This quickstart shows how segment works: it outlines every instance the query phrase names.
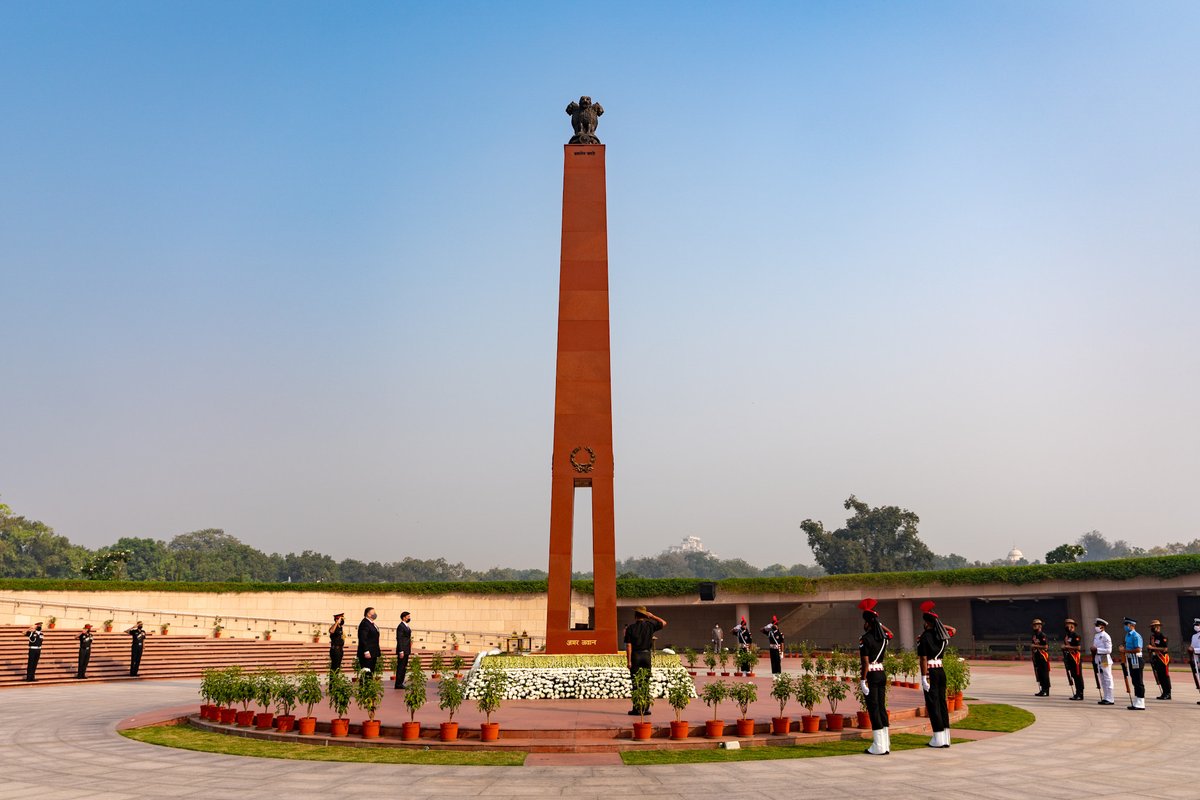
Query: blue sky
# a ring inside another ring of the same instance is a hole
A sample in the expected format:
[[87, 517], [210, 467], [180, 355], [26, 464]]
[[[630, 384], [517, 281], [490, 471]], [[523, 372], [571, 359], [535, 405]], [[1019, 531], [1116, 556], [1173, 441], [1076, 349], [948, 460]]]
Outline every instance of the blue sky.
[[644, 555], [696, 534], [718, 553], [762, 564], [811, 560], [798, 525], [807, 516], [838, 524], [847, 495], [915, 510], [934, 550], [994, 559], [1016, 544], [1034, 557], [1091, 529], [1144, 546], [1200, 536], [1195, 398], [1199, 392], [1200, 140], [1196, 4], [1050, 3], [508, 4], [163, 3], [0, 3], [0, 290], [6, 320], [0, 346], [0, 497], [86, 545], [218, 526], [265, 550], [315, 549], [356, 558], [447, 557], [473, 565], [545, 566], [563, 144], [571, 133], [564, 105], [586, 93], [606, 107], [598, 132], [607, 148], [619, 555]]

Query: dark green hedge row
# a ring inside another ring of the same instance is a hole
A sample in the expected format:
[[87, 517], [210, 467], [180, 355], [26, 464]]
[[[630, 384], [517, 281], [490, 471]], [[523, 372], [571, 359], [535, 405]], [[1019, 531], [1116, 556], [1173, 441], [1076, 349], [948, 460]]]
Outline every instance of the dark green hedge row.
[[[1066, 564], [973, 568], [951, 570], [835, 575], [812, 579], [799, 577], [765, 578], [740, 578], [717, 581], [719, 591], [731, 593], [770, 593], [811, 595], [825, 589], [860, 587], [911, 587], [938, 584], [947, 586], [998, 583], [1022, 586], [1050, 580], [1126, 580], [1143, 577], [1166, 579], [1188, 575], [1200, 575], [1200, 555], [1176, 555]], [[148, 591], [225, 593], [248, 592], [297, 592], [320, 591], [335, 593], [369, 595], [396, 593], [415, 595], [440, 595], [452, 593], [491, 595], [542, 594], [547, 591], [546, 581], [379, 583], [207, 583], [66, 580], [45, 579], [0, 579], [0, 591]], [[627, 579], [618, 581], [617, 594], [623, 598], [678, 597], [698, 594], [702, 579]], [[584, 594], [593, 592], [592, 581], [573, 581], [573, 587]]]

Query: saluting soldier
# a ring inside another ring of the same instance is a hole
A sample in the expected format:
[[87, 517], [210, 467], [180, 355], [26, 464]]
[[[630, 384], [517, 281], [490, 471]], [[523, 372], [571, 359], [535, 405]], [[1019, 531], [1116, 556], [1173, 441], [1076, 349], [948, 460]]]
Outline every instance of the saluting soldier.
[[946, 694], [946, 680], [942, 659], [950, 638], [955, 632], [954, 628], [944, 624], [933, 610], [935, 606], [934, 601], [925, 601], [921, 606], [924, 629], [918, 640], [917, 653], [920, 659], [921, 685], [933, 735], [927, 746], [938, 748], [950, 748], [949, 713]]
[[769, 624], [762, 629], [767, 638], [770, 657], [772, 674], [776, 675], [781, 673], [781, 658], [784, 636], [778, 625], [778, 617], [773, 615]]
[[1094, 635], [1091, 650], [1093, 661], [1100, 683], [1101, 698], [1097, 704], [1102, 705], [1114, 705], [1113, 694], [1113, 682], [1111, 665], [1112, 641], [1110, 636], [1106, 631], [1107, 621], [1101, 618], [1096, 618], [1094, 628]]
[[24, 632], [28, 640], [28, 646], [27, 669], [25, 681], [32, 682], [36, 680], [35, 675], [44, 638], [42, 630], [42, 624], [40, 621], [31, 626]]
[[1150, 641], [1148, 648], [1150, 652], [1149, 660], [1157, 683], [1160, 689], [1160, 695], [1155, 699], [1162, 700], [1171, 700], [1171, 680], [1169, 672], [1170, 657], [1168, 647], [1168, 637], [1162, 633], [1162, 622], [1155, 618], [1151, 623]]
[[1064, 621], [1065, 629], [1063, 641], [1063, 661], [1067, 673], [1068, 685], [1074, 687], [1074, 693], [1068, 700], [1083, 701], [1083, 687], [1081, 653], [1082, 638], [1076, 631], [1076, 621], [1069, 618]]
[[130, 676], [137, 676], [139, 669], [142, 656], [145, 638], [149, 635], [144, 629], [142, 621], [138, 621], [137, 624], [124, 632], [131, 636], [131, 663], [129, 672]]
[[1124, 643], [1120, 649], [1132, 683], [1134, 696], [1128, 710], [1145, 710], [1144, 697], [1145, 693], [1143, 671], [1144, 664], [1143, 657], [1143, 639], [1136, 629], [1136, 620], [1129, 617], [1124, 617], [1124, 625], [1126, 633]]
[[[1200, 656], [1200, 617], [1193, 619], [1193, 633], [1188, 650], [1189, 661], [1193, 674], [1194, 681], [1199, 691], [1200, 689]], [[1196, 703], [1200, 706], [1200, 700]]]
[[864, 632], [860, 638], [860, 687], [865, 699], [872, 729], [872, 745], [864, 751], [875, 756], [890, 753], [889, 721], [886, 709], [884, 659], [891, 633], [881, 622], [875, 609], [877, 602], [874, 598], [865, 598], [859, 605], [864, 621]]
[[345, 638], [344, 627], [344, 612], [333, 615], [334, 622], [328, 629], [330, 640], [329, 658], [331, 671], [340, 671], [344, 653]]
[[733, 630], [738, 644], [739, 650], [749, 650], [753, 642], [752, 637], [752, 633], [749, 628], [746, 618], [743, 616]]
[[[625, 650], [631, 682], [636, 672], [642, 669], [652, 670], [652, 653], [654, 634], [666, 626], [666, 621], [650, 612], [645, 606], [638, 606], [635, 610], [635, 621], [626, 627], [624, 637]], [[645, 709], [634, 706], [627, 714], [636, 715], [645, 713]]]
[[77, 672], [76, 679], [82, 679], [86, 678], [86, 672], [90, 657], [93, 637], [91, 624], [85, 624], [83, 630], [78, 637], [79, 645]]
[[1035, 697], [1049, 696], [1050, 682], [1050, 662], [1047, 637], [1043, 631], [1043, 621], [1035, 618], [1032, 623], [1031, 650], [1035, 676], [1040, 688]]

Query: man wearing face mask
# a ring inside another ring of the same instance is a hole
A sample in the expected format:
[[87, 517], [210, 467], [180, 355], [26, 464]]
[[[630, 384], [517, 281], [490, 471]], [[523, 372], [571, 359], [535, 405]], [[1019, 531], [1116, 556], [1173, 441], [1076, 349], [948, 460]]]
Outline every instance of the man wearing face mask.
[[1125, 636], [1124, 643], [1120, 648], [1127, 669], [1132, 682], [1134, 697], [1128, 710], [1145, 710], [1143, 669], [1144, 665], [1143, 656], [1143, 639], [1136, 629], [1136, 620], [1125, 616], [1124, 621]]
[[361, 668], [375, 673], [378, 659], [380, 655], [380, 634], [375, 622], [377, 614], [373, 607], [367, 607], [364, 611], [364, 616], [358, 627], [357, 655]]
[[1106, 631], [1107, 621], [1101, 618], [1095, 619], [1094, 635], [1091, 650], [1094, 665], [1098, 672], [1102, 697], [1098, 702], [1099, 705], [1114, 705], [1113, 696], [1113, 683], [1111, 667], [1112, 640]]
[[1160, 620], [1154, 619], [1151, 623], [1151, 629], [1149, 645], [1150, 654], [1149, 659], [1156, 681], [1160, 688], [1160, 695], [1155, 699], [1162, 700], [1171, 700], [1171, 680], [1169, 672], [1170, 657], [1168, 643], [1168, 638], [1161, 630], [1162, 624]]
[[[1188, 652], [1189, 660], [1193, 675], [1194, 682], [1198, 690], [1200, 690], [1200, 656], [1200, 617], [1193, 619], [1193, 634], [1191, 638], [1191, 643], [1188, 648]], [[1200, 706], [1200, 700], [1196, 703]]]
[[395, 689], [405, 689], [405, 681], [412, 648], [412, 630], [410, 625], [411, 615], [407, 610], [401, 613], [401, 621], [397, 628], [396, 634], [397, 662]]

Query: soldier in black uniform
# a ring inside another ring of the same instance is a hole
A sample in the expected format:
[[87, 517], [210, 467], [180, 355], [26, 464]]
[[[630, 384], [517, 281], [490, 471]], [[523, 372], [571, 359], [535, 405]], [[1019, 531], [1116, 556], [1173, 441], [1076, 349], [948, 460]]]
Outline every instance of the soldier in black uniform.
[[1076, 631], [1076, 621], [1068, 618], [1064, 621], [1065, 629], [1063, 641], [1063, 661], [1067, 673], [1068, 685], [1073, 687], [1074, 691], [1069, 700], [1082, 701], [1084, 685], [1082, 675], [1081, 650], [1082, 638]]
[[142, 621], [138, 621], [135, 626], [124, 631], [131, 636], [131, 663], [129, 672], [130, 676], [137, 676], [143, 652], [143, 648], [145, 639], [149, 634], [144, 630]]
[[36, 680], [35, 675], [41, 652], [44, 636], [42, 632], [42, 623], [38, 621], [24, 632], [28, 640], [28, 651], [27, 670], [25, 681], [32, 682]]
[[762, 629], [763, 633], [767, 635], [768, 646], [770, 655], [772, 675], [777, 675], [781, 673], [781, 663], [782, 649], [784, 641], [784, 636], [778, 626], [778, 617], [773, 615], [769, 624]]
[[344, 630], [344, 612], [333, 615], [334, 623], [329, 627], [330, 647], [329, 655], [330, 663], [330, 671], [340, 671], [344, 652], [345, 637]]
[[918, 640], [916, 653], [920, 658], [921, 683], [933, 736], [928, 744], [929, 747], [950, 748], [949, 713], [946, 695], [946, 678], [942, 662], [943, 656], [954, 628], [947, 628], [933, 611], [934, 601], [925, 601], [921, 606], [924, 629]]
[[739, 623], [733, 628], [733, 632], [737, 641], [739, 650], [749, 650], [753, 642], [752, 633], [749, 629], [747, 621], [745, 617], [741, 617]]
[[865, 752], [875, 755], [889, 754], [890, 750], [889, 722], [886, 708], [884, 658], [891, 634], [881, 622], [875, 609], [877, 601], [872, 598], [866, 598], [858, 606], [863, 613], [864, 632], [860, 639], [860, 686], [866, 700], [867, 711], [871, 720], [873, 743]]
[[76, 679], [82, 679], [86, 678], [86, 671], [90, 658], [93, 635], [91, 631], [93, 627], [89, 624], [85, 624], [84, 628], [77, 638], [79, 642], [78, 661]]
[[1171, 700], [1171, 680], [1169, 672], [1170, 657], [1168, 650], [1168, 639], [1161, 631], [1161, 621], [1155, 618], [1151, 623], [1150, 639], [1148, 649], [1150, 653], [1150, 663], [1157, 683], [1160, 689], [1160, 695], [1155, 699], [1162, 700]]
[[[626, 627], [624, 637], [627, 663], [631, 679], [639, 669], [652, 669], [652, 653], [654, 634], [666, 626], [666, 621], [650, 612], [645, 606], [638, 606], [635, 610], [635, 621]], [[638, 715], [644, 712], [635, 706], [627, 714]]]
[[1039, 619], [1034, 619], [1032, 624], [1031, 649], [1033, 663], [1036, 679], [1040, 687], [1039, 691], [1035, 696], [1049, 696], [1050, 682], [1050, 663], [1047, 638], [1043, 630], [1043, 622]]

